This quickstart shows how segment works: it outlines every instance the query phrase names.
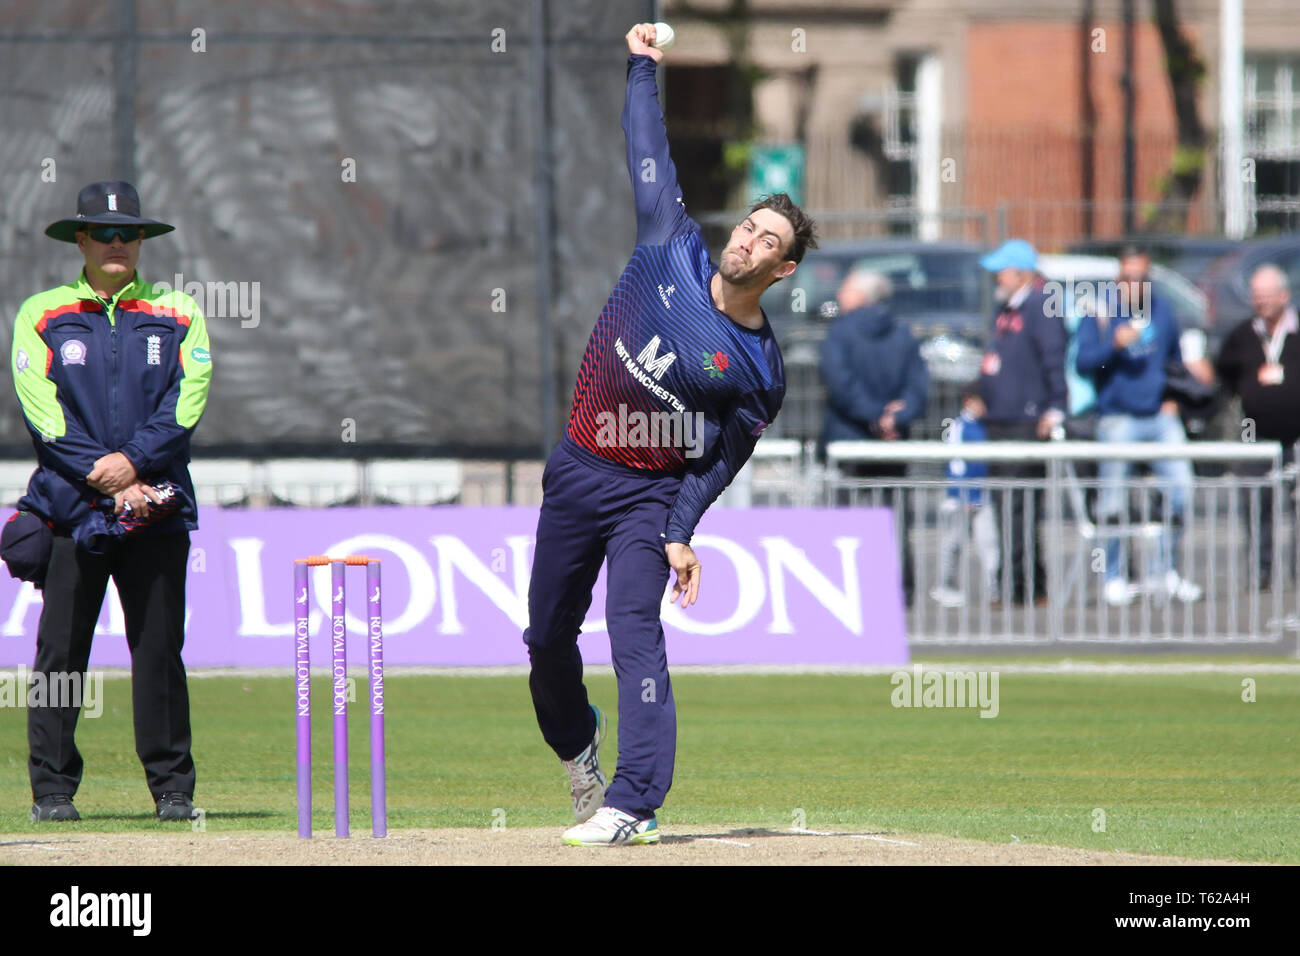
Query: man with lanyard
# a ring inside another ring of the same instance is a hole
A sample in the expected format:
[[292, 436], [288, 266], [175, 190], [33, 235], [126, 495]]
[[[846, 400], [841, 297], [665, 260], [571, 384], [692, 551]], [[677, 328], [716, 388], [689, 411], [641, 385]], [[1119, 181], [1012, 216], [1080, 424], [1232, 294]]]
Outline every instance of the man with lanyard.
[[[1250, 280], [1251, 299], [1256, 315], [1235, 327], [1223, 341], [1215, 366], [1222, 383], [1241, 399], [1243, 414], [1254, 429], [1246, 440], [1282, 442], [1284, 464], [1294, 463], [1294, 445], [1300, 437], [1300, 322], [1291, 299], [1287, 274], [1275, 264], [1265, 264], [1256, 269]], [[1261, 589], [1271, 588], [1273, 567], [1273, 491], [1266, 483], [1259, 491], [1259, 532], [1257, 541]], [[1237, 473], [1258, 478], [1269, 471], [1268, 462], [1240, 463]], [[1293, 538], [1291, 556], [1284, 556], [1283, 567], [1292, 580], [1295, 572], [1295, 542]], [[1249, 491], [1243, 490], [1243, 515], [1251, 521], [1252, 509]], [[1283, 502], [1284, 514], [1291, 514], [1293, 496], [1286, 494]]]

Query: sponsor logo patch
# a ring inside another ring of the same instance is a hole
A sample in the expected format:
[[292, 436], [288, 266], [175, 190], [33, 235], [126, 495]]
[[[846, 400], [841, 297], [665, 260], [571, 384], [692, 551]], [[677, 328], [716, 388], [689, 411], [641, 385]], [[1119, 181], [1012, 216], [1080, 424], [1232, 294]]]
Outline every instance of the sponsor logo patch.
[[209, 350], [202, 347], [194, 347], [191, 352], [191, 357], [195, 362], [202, 363], [209, 363], [211, 359]]
[[84, 343], [79, 340], [72, 339], [62, 344], [60, 352], [63, 366], [76, 365], [85, 365], [87, 349]]
[[25, 350], [18, 349], [15, 360], [15, 367], [19, 373], [25, 372], [29, 365], [29, 359]]

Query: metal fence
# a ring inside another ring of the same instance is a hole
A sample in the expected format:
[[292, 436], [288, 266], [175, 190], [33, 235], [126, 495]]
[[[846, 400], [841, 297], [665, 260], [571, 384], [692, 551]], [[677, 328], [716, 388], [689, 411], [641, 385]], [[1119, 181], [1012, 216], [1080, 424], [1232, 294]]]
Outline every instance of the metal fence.
[[[1060, 441], [1051, 443], [1002, 442], [963, 447], [941, 442], [831, 444], [823, 481], [826, 503], [843, 507], [886, 506], [894, 509], [901, 565], [912, 564], [908, 631], [914, 644], [969, 645], [1012, 644], [1277, 644], [1300, 626], [1293, 578], [1296, 534], [1294, 520], [1295, 472], [1283, 468], [1280, 444], [1199, 443], [1181, 446]], [[1180, 515], [1171, 482], [1154, 475], [1111, 479], [1126, 505], [1113, 522], [1098, 522], [1096, 502], [1107, 483], [1094, 467], [1107, 459], [1146, 464], [1179, 459], [1233, 465], [1234, 472], [1193, 477]], [[989, 462], [990, 477], [955, 481], [935, 473], [942, 462], [952, 460]], [[859, 477], [851, 471], [861, 465], [910, 467], [910, 473], [897, 477]], [[964, 489], [972, 501], [953, 496]]]

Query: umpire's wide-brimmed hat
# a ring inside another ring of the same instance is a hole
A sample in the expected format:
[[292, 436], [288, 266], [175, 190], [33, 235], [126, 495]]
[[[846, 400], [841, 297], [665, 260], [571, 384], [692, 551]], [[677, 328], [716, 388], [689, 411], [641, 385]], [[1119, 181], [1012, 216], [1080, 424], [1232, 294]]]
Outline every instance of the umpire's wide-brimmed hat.
[[136, 190], [130, 183], [122, 181], [95, 182], [83, 188], [78, 196], [76, 217], [60, 220], [48, 226], [44, 233], [51, 238], [67, 242], [76, 242], [75, 231], [90, 225], [138, 225], [144, 229], [144, 238], [151, 238], [174, 230], [172, 225], [141, 217], [140, 199]]

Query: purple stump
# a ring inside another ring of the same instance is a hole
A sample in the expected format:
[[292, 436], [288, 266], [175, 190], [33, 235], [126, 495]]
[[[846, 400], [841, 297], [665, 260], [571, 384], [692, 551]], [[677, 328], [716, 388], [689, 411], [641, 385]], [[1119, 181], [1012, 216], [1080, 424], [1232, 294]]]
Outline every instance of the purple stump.
[[294, 563], [294, 601], [296, 658], [295, 663], [296, 691], [298, 835], [302, 838], [312, 838], [311, 731], [309, 608], [308, 564], [301, 561]]
[[372, 560], [366, 566], [370, 655], [370, 693], [371, 715], [370, 726], [372, 835], [377, 838], [385, 837], [387, 832], [386, 803], [386, 763], [381, 585], [381, 566], [379, 560]]
[[346, 631], [345, 577], [346, 565], [337, 560], [331, 563], [332, 610], [331, 625], [332, 655], [333, 735], [335, 771], [335, 837], [349, 837], [348, 746]]

